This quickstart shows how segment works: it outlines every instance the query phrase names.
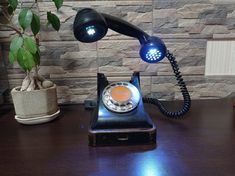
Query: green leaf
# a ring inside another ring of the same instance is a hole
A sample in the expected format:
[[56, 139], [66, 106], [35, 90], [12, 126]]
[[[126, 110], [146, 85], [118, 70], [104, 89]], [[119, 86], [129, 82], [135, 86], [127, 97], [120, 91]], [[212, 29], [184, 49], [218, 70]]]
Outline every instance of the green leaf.
[[34, 14], [33, 15], [33, 16], [31, 24], [31, 29], [34, 35], [35, 35], [39, 32], [40, 28], [40, 19], [38, 15]]
[[9, 60], [11, 64], [13, 64], [15, 60], [15, 57], [13, 52], [11, 50], [9, 53]]
[[53, 0], [57, 9], [58, 10], [63, 4], [63, 0]]
[[54, 14], [50, 12], [47, 12], [47, 17], [48, 21], [56, 31], [59, 31], [60, 27], [60, 21], [58, 17]]
[[32, 21], [33, 15], [32, 11], [28, 9], [22, 9], [20, 13], [18, 19], [20, 25], [23, 29], [24, 30], [28, 27], [29, 27]]
[[9, 5], [7, 9], [10, 16], [11, 15], [12, 15], [14, 11], [14, 9]]
[[40, 65], [40, 55], [38, 50], [33, 56], [34, 57], [34, 61], [36, 65]]
[[37, 51], [37, 46], [35, 41], [30, 37], [25, 37], [24, 40], [24, 45], [25, 49], [27, 49], [30, 53], [35, 54]]
[[16, 36], [11, 42], [10, 47], [10, 51], [12, 51], [12, 52], [16, 58], [18, 50], [18, 49], [22, 47], [23, 43], [23, 38], [19, 36]]
[[12, 7], [13, 11], [17, 8], [18, 2], [18, 0], [8, 0], [9, 5]]
[[17, 60], [19, 64], [24, 71], [31, 71], [34, 66], [35, 66], [35, 62], [33, 56], [30, 52], [23, 48], [20, 48], [17, 55]]

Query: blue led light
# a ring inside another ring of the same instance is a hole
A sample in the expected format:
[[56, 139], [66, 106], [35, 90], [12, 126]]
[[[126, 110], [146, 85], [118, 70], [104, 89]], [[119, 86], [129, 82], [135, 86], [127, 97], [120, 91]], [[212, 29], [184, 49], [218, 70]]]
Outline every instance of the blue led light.
[[87, 34], [90, 36], [92, 36], [96, 33], [95, 26], [91, 25], [93, 26], [90, 26], [86, 27]]
[[160, 60], [159, 59], [162, 55], [162, 53], [158, 50], [154, 48], [153, 48], [149, 49], [149, 50], [146, 54], [146, 56], [147, 60], [154, 61]]
[[159, 38], [155, 37], [150, 37], [146, 43], [142, 44], [140, 51], [140, 55], [142, 60], [149, 63], [154, 63], [158, 62], [164, 58], [166, 54], [166, 47], [164, 43]]

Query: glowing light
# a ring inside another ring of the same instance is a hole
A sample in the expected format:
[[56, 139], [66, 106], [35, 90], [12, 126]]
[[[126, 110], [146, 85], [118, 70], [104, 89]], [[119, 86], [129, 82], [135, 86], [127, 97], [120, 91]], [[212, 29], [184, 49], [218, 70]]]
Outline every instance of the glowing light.
[[90, 26], [86, 27], [87, 34], [91, 36], [92, 36], [96, 33], [95, 28], [94, 26]]
[[[162, 163], [160, 162], [158, 157], [153, 157], [152, 153], [150, 152], [146, 152], [148, 153], [138, 155], [135, 159], [133, 165], [133, 170], [135, 170], [138, 172], [134, 175], [139, 176], [160, 176], [164, 175], [162, 173], [163, 170], [161, 169], [164, 168]], [[161, 158], [159, 159], [163, 159], [165, 158]]]
[[144, 42], [146, 43], [143, 43], [139, 52], [140, 56], [142, 60], [148, 63], [156, 63], [160, 61], [165, 58], [167, 50], [165, 45], [160, 38], [152, 36], [148, 38], [148, 41]]
[[154, 48], [153, 50], [153, 48], [149, 50], [146, 54], [146, 56], [147, 60], [154, 61], [158, 60], [162, 55], [162, 53], [158, 50]]

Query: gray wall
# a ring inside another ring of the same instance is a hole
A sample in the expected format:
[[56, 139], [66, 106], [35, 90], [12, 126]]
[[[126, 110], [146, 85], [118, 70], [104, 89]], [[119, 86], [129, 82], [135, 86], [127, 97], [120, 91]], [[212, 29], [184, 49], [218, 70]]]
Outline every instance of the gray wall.
[[[142, 91], [144, 95], [151, 95], [163, 99], [171, 100], [174, 99], [181, 99], [180, 93], [168, 62], [166, 59], [156, 64], [147, 64], [141, 61], [138, 54], [139, 49], [139, 45], [137, 40], [109, 31], [107, 36], [96, 43], [88, 44], [77, 42], [74, 38], [72, 31], [73, 20], [77, 10], [86, 7], [91, 7], [103, 12], [119, 17], [132, 23], [152, 35], [162, 37], [168, 47], [176, 56], [182, 73], [187, 84], [190, 92], [193, 99], [216, 98], [226, 97], [235, 91], [235, 78], [230, 76], [204, 77], [205, 67], [206, 45], [207, 40], [216, 39], [230, 40], [235, 38], [235, 0], [145, 0], [123, 0], [121, 1], [65, 1], [64, 6], [59, 13], [62, 24], [60, 32], [55, 32], [49, 28], [44, 27], [44, 30], [41, 34], [41, 43], [42, 59], [41, 74], [54, 81], [58, 86], [58, 94], [60, 103], [72, 103], [83, 102], [84, 99], [96, 97], [96, 72], [104, 72], [112, 81], [123, 80], [129, 80], [133, 71], [141, 71], [141, 81]], [[8, 65], [8, 75], [10, 88], [20, 85], [24, 75], [17, 65]], [[40, 18], [45, 19], [47, 10], [54, 10], [53, 4], [47, 0], [39, 3], [39, 8], [42, 14]], [[7, 49], [7, 41], [15, 33], [10, 31], [0, 32], [1, 40]], [[7, 56], [7, 50], [3, 52]]]

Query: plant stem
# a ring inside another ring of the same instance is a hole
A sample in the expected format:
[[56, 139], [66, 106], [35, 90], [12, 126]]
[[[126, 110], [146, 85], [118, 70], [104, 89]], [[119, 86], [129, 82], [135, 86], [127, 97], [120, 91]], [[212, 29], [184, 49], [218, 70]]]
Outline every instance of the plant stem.
[[10, 23], [11, 23], [11, 25], [7, 24], [1, 24], [0, 22], [0, 26], [7, 27], [14, 30], [15, 31], [21, 36], [22, 36], [22, 32], [16, 27], [14, 25], [11, 20], [13, 16], [13, 14], [10, 19], [5, 11], [4, 12], [5, 8], [2, 12], [3, 15], [6, 20]]
[[22, 9], [23, 3], [23, 2], [24, 1], [20, 0], [20, 9]]
[[7, 22], [10, 22], [10, 18], [8, 16], [3, 9], [2, 13], [4, 17], [5, 18], [9, 21]]
[[[39, 34], [35, 35], [37, 36], [34, 36], [37, 46], [39, 47]], [[35, 0], [34, 4], [36, 4], [36, 9], [39, 14], [39, 7], [37, 1], [38, 0]], [[38, 69], [38, 68], [37, 67], [37, 69]]]
[[15, 31], [21, 36], [22, 36], [22, 32], [17, 28], [11, 25], [4, 24], [0, 24], [0, 26], [9, 28]]
[[38, 76], [38, 74], [39, 68], [36, 64], [35, 68], [35, 72], [37, 78]]
[[8, 21], [9, 22], [11, 22], [14, 15], [14, 11], [13, 14], [10, 15], [10, 17], [9, 19], [8, 13], [6, 8], [4, 8], [2, 12], [2, 13], [4, 16]]
[[37, 2], [33, 2], [33, 3], [30, 8], [31, 10], [33, 8], [36, 3]]

